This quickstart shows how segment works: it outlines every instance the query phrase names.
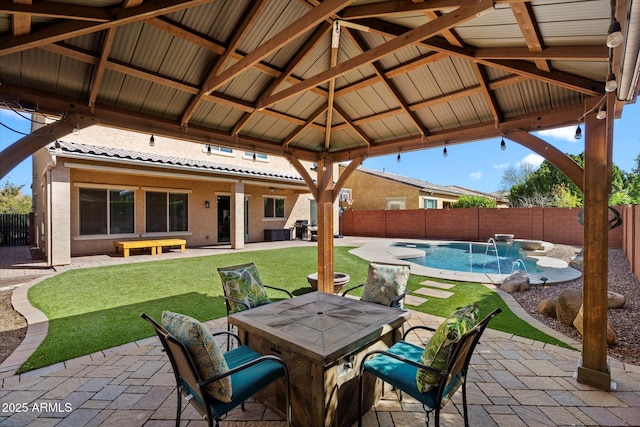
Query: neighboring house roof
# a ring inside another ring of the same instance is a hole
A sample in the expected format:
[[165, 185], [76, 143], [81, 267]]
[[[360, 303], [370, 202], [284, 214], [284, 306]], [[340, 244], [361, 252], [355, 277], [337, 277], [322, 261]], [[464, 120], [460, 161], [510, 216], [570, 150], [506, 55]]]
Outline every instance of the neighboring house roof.
[[462, 187], [454, 185], [448, 187], [457, 189], [465, 194], [472, 195], [478, 195], [496, 199], [496, 200], [507, 201], [509, 200], [503, 195], [498, 193], [488, 193], [471, 189], [469, 189]]
[[[258, 168], [247, 167], [211, 161], [206, 161], [123, 149], [89, 145], [80, 143], [58, 141], [61, 151], [55, 153], [57, 156], [90, 160], [97, 160], [157, 167], [164, 167], [199, 172], [229, 175], [247, 178], [251, 177], [299, 183], [304, 185], [304, 180], [297, 174]], [[52, 144], [48, 149], [53, 150], [57, 148]]]
[[451, 186], [443, 186], [417, 179], [391, 173], [375, 170], [364, 168], [358, 168], [357, 171], [371, 175], [398, 182], [414, 187], [418, 188], [423, 191], [451, 195], [457, 197], [468, 193], [458, 188]]

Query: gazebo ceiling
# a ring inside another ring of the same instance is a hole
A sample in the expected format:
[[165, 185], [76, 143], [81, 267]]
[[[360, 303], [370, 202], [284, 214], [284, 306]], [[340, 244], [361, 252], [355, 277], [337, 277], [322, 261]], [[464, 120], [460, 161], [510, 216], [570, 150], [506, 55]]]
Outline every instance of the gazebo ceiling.
[[[374, 0], [162, 0], [154, 1], [132, 0], [0, 0], [0, 98], [3, 107], [44, 112], [64, 117], [49, 127], [53, 139], [62, 137], [77, 124], [81, 127], [97, 123], [194, 141], [314, 160], [329, 157], [336, 162], [362, 155], [380, 155], [487, 138], [578, 123], [584, 112], [585, 98], [604, 96], [609, 66], [618, 79], [616, 115], [620, 115], [624, 103], [635, 101], [638, 91], [639, 4], [628, 0], [553, 1], [473, 0], [384, 1]], [[605, 44], [613, 10], [623, 29], [624, 44], [610, 50]]]

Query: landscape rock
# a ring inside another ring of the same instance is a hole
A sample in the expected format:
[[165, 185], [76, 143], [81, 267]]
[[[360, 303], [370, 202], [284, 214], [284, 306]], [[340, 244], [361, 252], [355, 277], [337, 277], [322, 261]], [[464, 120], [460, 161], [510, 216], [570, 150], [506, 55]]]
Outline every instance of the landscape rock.
[[608, 291], [608, 308], [620, 308], [624, 306], [626, 302], [626, 300], [625, 296], [619, 293]]
[[548, 298], [543, 300], [539, 303], [537, 308], [539, 313], [549, 317], [556, 318], [556, 310], [557, 298]]
[[[607, 321], [607, 345], [618, 345], [618, 340], [616, 334], [611, 325], [609, 321]], [[582, 337], [583, 333], [583, 307], [581, 306], [574, 320], [573, 324], [579, 332]]]
[[565, 325], [570, 326], [572, 325], [582, 305], [582, 292], [575, 289], [565, 289], [557, 296], [556, 311], [556, 316], [559, 321]]
[[528, 290], [530, 289], [530, 282], [529, 278], [527, 274], [521, 271], [516, 271], [508, 276], [504, 279], [501, 285], [501, 289], [509, 293]]

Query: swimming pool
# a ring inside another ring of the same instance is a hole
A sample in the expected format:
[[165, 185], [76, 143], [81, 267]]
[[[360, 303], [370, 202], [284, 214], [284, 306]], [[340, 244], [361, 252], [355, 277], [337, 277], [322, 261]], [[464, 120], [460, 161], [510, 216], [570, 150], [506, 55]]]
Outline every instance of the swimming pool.
[[517, 243], [501, 244], [503, 243], [494, 244], [471, 242], [416, 243], [406, 243], [401, 242], [391, 245], [397, 247], [415, 248], [424, 251], [425, 255], [421, 257], [404, 259], [407, 261], [431, 268], [474, 273], [497, 274], [508, 274], [516, 270], [524, 270], [529, 273], [537, 273], [541, 272], [535, 261], [529, 260], [520, 252], [520, 247]]

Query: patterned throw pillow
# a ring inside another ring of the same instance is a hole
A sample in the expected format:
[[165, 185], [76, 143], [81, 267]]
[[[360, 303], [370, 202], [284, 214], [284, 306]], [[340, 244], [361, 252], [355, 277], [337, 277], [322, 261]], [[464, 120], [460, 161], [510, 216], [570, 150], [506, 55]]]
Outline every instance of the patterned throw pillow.
[[[245, 302], [252, 308], [269, 303], [270, 300], [262, 283], [260, 277], [257, 267], [252, 263], [241, 265], [235, 270], [218, 270], [224, 287], [226, 296]], [[235, 313], [241, 311], [246, 310], [246, 306], [229, 300], [230, 312]]]
[[[406, 265], [372, 263], [369, 266], [367, 282], [361, 300], [376, 303], [388, 306], [393, 299], [405, 292], [410, 273], [410, 268]], [[404, 304], [401, 300], [398, 307], [404, 308]]]
[[[223, 354], [212, 335], [198, 320], [185, 315], [164, 311], [162, 315], [162, 325], [168, 332], [185, 345], [202, 379], [206, 379], [227, 372], [229, 368]], [[231, 377], [228, 376], [204, 387], [212, 396], [221, 401], [227, 403], [231, 401], [232, 393]]]
[[[477, 303], [474, 303], [458, 309], [447, 318], [436, 330], [425, 348], [421, 357], [421, 363], [439, 371], [445, 370], [448, 357], [461, 337], [468, 331], [472, 329], [477, 323], [479, 310]], [[439, 375], [433, 372], [423, 369], [419, 369], [416, 375], [416, 379], [417, 387], [420, 392], [427, 392], [432, 388], [437, 385], [440, 379]]]

